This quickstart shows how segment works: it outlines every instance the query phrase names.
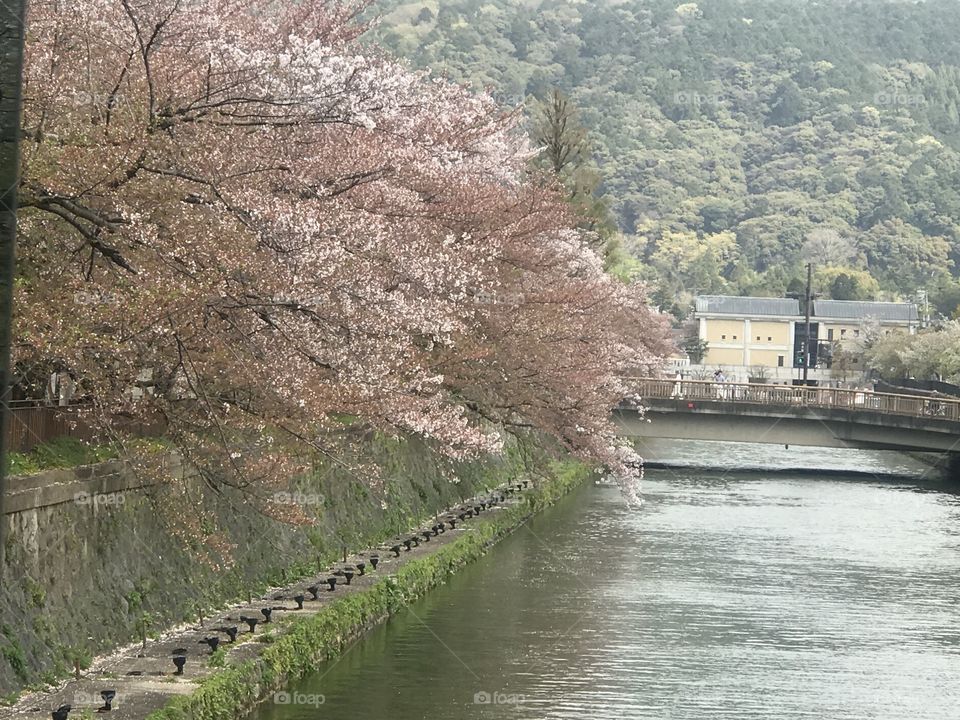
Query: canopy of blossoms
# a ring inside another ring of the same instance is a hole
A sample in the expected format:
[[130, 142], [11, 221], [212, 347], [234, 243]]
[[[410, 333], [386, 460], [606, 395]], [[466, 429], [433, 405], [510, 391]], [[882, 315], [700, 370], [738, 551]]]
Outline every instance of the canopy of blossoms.
[[606, 276], [555, 186], [529, 169], [533, 150], [518, 130], [517, 113], [502, 113], [491, 99], [411, 69], [360, 44], [362, 5], [314, 0], [285, 3], [255, 0], [37, 0], [29, 6], [15, 359], [22, 371], [67, 371], [107, 427], [121, 418], [161, 416], [184, 454], [218, 481], [244, 484], [289, 475], [291, 442], [328, 452], [330, 436], [347, 419], [382, 431], [417, 433], [452, 458], [499, 450], [504, 429], [528, 427], [551, 434], [576, 454], [629, 476], [637, 458], [620, 447], [607, 417], [625, 391], [619, 378], [629, 368], [655, 363], [665, 349], [665, 328], [640, 291]]

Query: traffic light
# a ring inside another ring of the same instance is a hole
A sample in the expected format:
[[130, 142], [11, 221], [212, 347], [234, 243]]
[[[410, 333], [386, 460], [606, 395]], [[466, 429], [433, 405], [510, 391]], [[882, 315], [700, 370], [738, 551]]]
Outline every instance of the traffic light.
[[804, 365], [805, 343], [800, 343], [799, 347], [795, 349], [794, 367], [803, 367]]

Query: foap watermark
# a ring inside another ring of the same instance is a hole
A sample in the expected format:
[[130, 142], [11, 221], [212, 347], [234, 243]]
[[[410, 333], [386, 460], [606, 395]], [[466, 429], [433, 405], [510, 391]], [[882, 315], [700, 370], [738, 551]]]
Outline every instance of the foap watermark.
[[497, 691], [492, 692], [484, 691], [479, 691], [474, 694], [473, 699], [474, 704], [481, 705], [514, 705], [523, 704], [526, 700], [525, 696], [521, 694], [501, 692]]
[[525, 106], [527, 102], [527, 95], [520, 93], [516, 93], [512, 94], [496, 90], [488, 91], [490, 96], [498, 105], [509, 108]]
[[106, 690], [95, 693], [79, 691], [74, 693], [72, 699], [72, 706], [77, 710], [92, 708], [96, 707], [99, 712], [106, 712], [116, 709], [120, 703], [122, 697], [113, 690]]
[[279, 705], [289, 705], [319, 707], [325, 703], [325, 695], [321, 694], [312, 694], [296, 692], [275, 692], [273, 696], [273, 703]]
[[83, 291], [75, 293], [74, 298], [77, 305], [113, 305], [115, 306], [120, 304], [120, 300], [119, 296], [113, 293], [94, 291]]
[[280, 505], [296, 505], [301, 506], [322, 505], [325, 500], [324, 495], [317, 493], [305, 493], [297, 491], [281, 491], [272, 494], [271, 499], [272, 502]]
[[78, 89], [63, 93], [60, 97], [65, 100], [70, 101], [78, 105], [109, 105], [113, 107], [129, 103], [129, 101], [126, 96], [120, 93], [108, 92], [102, 92]]
[[84, 491], [79, 491], [74, 496], [74, 502], [78, 505], [105, 506], [116, 506], [123, 505], [126, 499], [124, 494], [119, 492], [107, 493], [91, 493]]
[[473, 297], [474, 303], [482, 305], [520, 305], [524, 303], [525, 297], [522, 293], [515, 293], [493, 292], [485, 290], [477, 290]]
[[721, 100], [719, 95], [715, 94], [707, 94], [689, 90], [682, 90], [674, 93], [674, 103], [678, 105], [701, 106], [715, 106], [720, 104]]
[[892, 90], [878, 91], [874, 96], [874, 104], [879, 106], [896, 107], [918, 107], [926, 104], [926, 98], [921, 94], [910, 94]]

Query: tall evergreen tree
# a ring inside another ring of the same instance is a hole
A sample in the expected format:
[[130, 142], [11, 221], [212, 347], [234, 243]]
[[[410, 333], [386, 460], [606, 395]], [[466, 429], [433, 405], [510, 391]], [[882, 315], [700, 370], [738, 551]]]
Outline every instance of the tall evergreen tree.
[[534, 142], [541, 150], [536, 163], [555, 175], [567, 190], [569, 201], [582, 220], [581, 227], [596, 233], [600, 246], [606, 245], [615, 234], [615, 224], [606, 204], [598, 192], [601, 178], [592, 161], [592, 151], [589, 133], [580, 120], [578, 111], [571, 99], [559, 89], [554, 88], [547, 99], [539, 103], [535, 111], [532, 136]]

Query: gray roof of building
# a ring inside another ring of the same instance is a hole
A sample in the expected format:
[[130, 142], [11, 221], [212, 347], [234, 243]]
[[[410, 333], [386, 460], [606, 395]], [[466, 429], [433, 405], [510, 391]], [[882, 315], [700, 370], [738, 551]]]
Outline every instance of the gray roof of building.
[[813, 306], [813, 314], [816, 318], [829, 319], [844, 319], [859, 320], [870, 318], [880, 321], [907, 322], [914, 322], [918, 320], [918, 310], [916, 304], [910, 303], [877, 302], [824, 300], [815, 300]]
[[800, 305], [798, 299], [782, 298], [719, 296], [698, 296], [696, 300], [696, 313], [713, 313], [728, 314], [742, 317], [761, 316], [796, 316], [800, 314]]

